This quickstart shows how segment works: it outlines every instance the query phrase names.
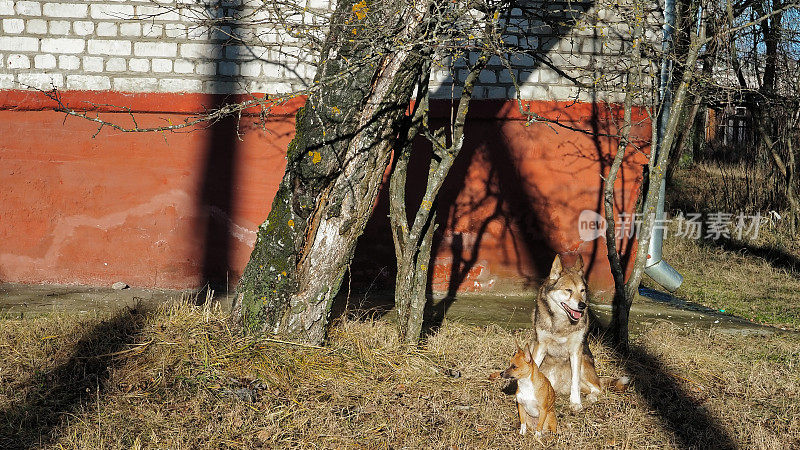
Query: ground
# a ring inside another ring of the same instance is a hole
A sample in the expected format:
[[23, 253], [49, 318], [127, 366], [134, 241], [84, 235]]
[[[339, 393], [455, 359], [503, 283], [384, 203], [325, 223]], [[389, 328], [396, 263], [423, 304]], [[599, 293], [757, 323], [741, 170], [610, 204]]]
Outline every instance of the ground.
[[800, 445], [800, 336], [780, 331], [750, 333], [674, 325], [662, 320], [645, 326], [637, 336], [631, 356], [621, 359], [594, 337], [591, 341], [601, 375], [631, 375], [632, 387], [626, 394], [602, 394], [599, 402], [574, 415], [564, 397], [558, 400], [559, 435], [542, 438], [517, 435], [516, 409], [508, 385], [488, 380], [489, 373], [504, 368], [514, 349], [514, 337], [530, 338], [530, 329], [512, 331], [495, 325], [477, 326], [448, 320], [419, 350], [401, 350], [394, 338], [394, 327], [385, 320], [343, 320], [334, 325], [326, 348], [305, 347], [268, 339], [243, 337], [231, 328], [222, 308], [198, 307], [184, 297], [156, 307], [81, 314], [50, 313], [29, 319], [5, 318], [0, 333], [0, 448], [56, 447], [61, 448], [249, 448], [285, 446], [362, 447], [542, 448], [631, 447], [710, 447], [787, 448]]

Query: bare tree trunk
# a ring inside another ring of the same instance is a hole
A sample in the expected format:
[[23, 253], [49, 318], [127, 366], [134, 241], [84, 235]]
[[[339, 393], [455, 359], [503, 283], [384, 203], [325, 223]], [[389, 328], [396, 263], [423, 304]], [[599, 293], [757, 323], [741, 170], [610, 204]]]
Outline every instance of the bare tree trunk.
[[[676, 152], [669, 162], [666, 177], [668, 181], [672, 180], [675, 172], [687, 150], [688, 137], [695, 135], [696, 140], [697, 127], [696, 124], [697, 115], [700, 109], [702, 98], [705, 92], [698, 89], [692, 93], [692, 99], [691, 108], [685, 120], [684, 126], [680, 127], [676, 147]], [[701, 78], [706, 80], [711, 79], [716, 50], [713, 42], [708, 44], [704, 61]], [[713, 30], [713, 26], [709, 27]]]
[[[628, 308], [625, 307], [633, 301], [628, 299], [625, 280], [625, 273], [616, 244], [615, 199], [614, 185], [626, 151], [629, 141], [631, 127], [632, 103], [631, 85], [633, 80], [629, 77], [624, 103], [624, 110], [623, 127], [620, 134], [619, 142], [613, 162], [605, 179], [603, 194], [605, 219], [607, 223], [606, 238], [607, 252], [615, 287], [614, 297], [612, 301], [612, 321], [609, 327], [613, 330], [618, 330], [623, 327], [627, 330], [628, 314]], [[629, 70], [628, 77], [633, 74]], [[628, 337], [622, 337], [625, 342]], [[617, 331], [618, 336], [621, 331]]]
[[420, 242], [414, 242], [409, 229], [406, 206], [406, 189], [408, 166], [412, 151], [414, 138], [427, 120], [428, 110], [428, 79], [424, 78], [419, 86], [420, 92], [414, 113], [406, 133], [404, 145], [400, 150], [390, 180], [390, 224], [395, 250], [397, 269], [395, 288], [395, 305], [398, 316], [397, 323], [398, 334], [402, 343], [412, 343], [410, 326], [417, 321], [421, 324], [417, 336], [421, 330], [422, 316], [426, 299], [427, 266], [429, 262], [433, 233], [435, 229], [435, 210], [432, 205], [426, 205], [431, 214], [423, 215], [424, 224], [421, 230], [422, 236]]
[[[669, 155], [676, 142], [681, 117], [687, 102], [687, 92], [695, 74], [698, 56], [705, 40], [704, 30], [702, 26], [697, 32], [691, 32], [691, 41], [688, 47], [681, 79], [675, 88], [674, 99], [662, 137], [657, 155], [652, 155], [648, 167], [648, 183], [650, 187], [645, 197], [642, 209], [644, 215], [642, 224], [639, 230], [637, 248], [630, 277], [623, 285], [619, 284], [624, 278], [615, 243], [613, 222], [609, 222], [607, 230], [607, 240], [608, 251], [615, 282], [615, 295], [612, 305], [612, 319], [609, 327], [612, 339], [621, 351], [627, 351], [629, 343], [629, 333], [628, 326], [631, 305], [638, 291], [648, 254], [647, 250], [655, 223], [655, 214], [660, 192], [658, 188], [664, 178]], [[612, 208], [614, 203], [613, 186], [616, 176], [616, 171], [606, 178], [604, 189], [604, 200], [606, 219], [614, 213]], [[618, 169], [624, 148], [627, 137], [623, 130], [623, 135], [615, 159]], [[642, 32], [634, 27], [634, 35]], [[626, 91], [626, 104], [628, 95]]]
[[797, 229], [800, 222], [800, 202], [797, 197], [795, 174], [796, 168], [796, 156], [794, 150], [792, 138], [791, 135], [786, 137], [785, 144], [788, 162], [787, 166], [789, 167], [787, 179], [787, 198], [790, 204], [791, 216], [791, 223], [792, 229]]
[[629, 311], [633, 298], [628, 296], [627, 286], [625, 280], [625, 271], [621, 263], [621, 259], [617, 249], [616, 240], [615, 203], [615, 183], [630, 141], [630, 135], [632, 123], [632, 108], [636, 91], [642, 89], [641, 64], [641, 47], [642, 25], [637, 21], [632, 32], [633, 52], [627, 75], [624, 103], [623, 123], [615, 156], [604, 182], [603, 193], [605, 219], [607, 223], [606, 232], [606, 239], [607, 253], [615, 288], [615, 292], [612, 302], [612, 320], [610, 324], [615, 342], [623, 342], [627, 344], [627, 328]]
[[[695, 92], [692, 96], [692, 100], [691, 109], [686, 117], [683, 125], [680, 129], [674, 156], [669, 160], [666, 174], [665, 176], [668, 182], [672, 180], [675, 172], [680, 164], [683, 157], [687, 150], [688, 138], [696, 132], [696, 128], [695, 124], [698, 113], [700, 109], [702, 92]], [[705, 76], [705, 67], [703, 72]]]
[[[395, 291], [395, 299], [398, 316], [398, 331], [401, 341], [408, 345], [414, 345], [418, 342], [422, 328], [424, 308], [426, 301], [427, 275], [436, 220], [435, 203], [439, 191], [463, 145], [466, 119], [474, 86], [480, 73], [487, 64], [490, 54], [484, 51], [472, 67], [465, 81], [452, 129], [452, 144], [447, 147], [445, 129], [441, 128], [431, 133], [428, 128], [428, 119], [427, 79], [421, 86], [423, 96], [419, 102], [402, 151], [398, 157], [390, 182], [390, 219], [397, 260], [397, 273]], [[406, 209], [406, 191], [408, 163], [411, 155], [411, 141], [420, 128], [431, 142], [433, 149], [425, 192], [410, 227]]]
[[323, 342], [331, 304], [351, 259], [357, 238], [362, 234], [388, 163], [399, 125], [411, 99], [422, 62], [415, 46], [385, 46], [391, 51], [375, 52], [381, 41], [420, 42], [432, 0], [413, 2], [398, 0], [371, 4], [369, 8], [354, 8], [355, 0], [344, 0], [338, 4], [320, 58], [317, 79], [322, 85], [309, 98], [305, 107], [299, 111], [296, 120], [296, 134], [287, 151], [287, 169], [274, 200], [268, 219], [259, 228], [257, 242], [239, 285], [234, 305], [234, 315], [249, 332], [279, 333], [291, 339], [314, 343]]

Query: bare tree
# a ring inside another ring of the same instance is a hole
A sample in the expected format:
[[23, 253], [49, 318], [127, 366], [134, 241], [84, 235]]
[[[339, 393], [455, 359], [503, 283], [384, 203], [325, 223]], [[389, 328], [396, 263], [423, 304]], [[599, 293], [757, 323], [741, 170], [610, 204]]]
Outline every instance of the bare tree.
[[[432, 2], [385, 1], [369, 3], [350, 1], [339, 2], [333, 16], [321, 54], [316, 78], [322, 86], [311, 94], [297, 118], [296, 133], [287, 153], [287, 168], [267, 220], [260, 228], [254, 250], [237, 290], [236, 309], [245, 327], [250, 331], [278, 333], [293, 339], [319, 344], [324, 339], [329, 310], [350, 261], [358, 236], [362, 233], [381, 183], [403, 117], [424, 63], [424, 51], [419, 47], [424, 40]], [[348, 77], [335, 83], [327, 81], [349, 71]]]
[[[749, 3], [737, 4], [727, 1], [691, 0], [680, 4], [684, 18], [676, 23], [683, 28], [676, 31], [679, 37], [679, 45], [664, 46], [664, 52], [650, 51], [651, 61], [665, 58], [673, 67], [668, 78], [662, 81], [662, 92], [671, 92], [670, 97], [654, 96], [648, 106], [654, 117], [659, 116], [660, 120], [653, 122], [653, 135], [656, 139], [651, 145], [651, 157], [645, 173], [648, 186], [641, 208], [643, 218], [637, 241], [638, 247], [627, 281], [617, 250], [613, 216], [614, 194], [613, 186], [624, 149], [630, 142], [630, 107], [635, 101], [630, 83], [641, 85], [641, 75], [629, 72], [625, 106], [625, 119], [614, 164], [605, 180], [604, 196], [605, 214], [608, 225], [606, 242], [615, 284], [615, 292], [610, 330], [613, 339], [623, 351], [628, 347], [628, 322], [630, 307], [637, 293], [648, 255], [647, 251], [656, 221], [656, 210], [665, 173], [671, 152], [685, 139], [685, 123], [690, 123], [698, 107], [698, 96], [693, 84], [703, 77], [710, 77], [722, 71], [710, 65], [719, 61], [716, 53], [722, 41], [730, 39], [738, 33], [776, 22], [791, 5], [781, 4], [758, 10], [746, 20], [736, 17], [747, 10]], [[783, 163], [785, 177], [793, 181], [793, 172]], [[771, 133], [765, 130], [761, 133], [767, 143]], [[735, 70], [741, 83], [743, 78], [740, 68]], [[634, 61], [642, 55], [637, 51], [633, 52]], [[634, 37], [636, 33], [637, 18], [634, 22]], [[736, 58], [731, 59], [736, 69]], [[702, 55], [705, 63], [699, 63]], [[671, 104], [665, 109], [665, 101]], [[696, 94], [692, 101], [692, 90]], [[780, 164], [780, 158], [774, 158]]]
[[[423, 321], [431, 249], [436, 221], [435, 203], [439, 191], [463, 146], [466, 120], [472, 94], [478, 77], [489, 59], [490, 50], [485, 49], [471, 67], [463, 87], [452, 129], [451, 142], [448, 146], [444, 127], [431, 131], [428, 118], [428, 74], [424, 76], [420, 88], [422, 95], [405, 138], [405, 144], [400, 150], [390, 181], [390, 219], [397, 260], [397, 274], [395, 288], [395, 302], [398, 314], [398, 332], [402, 342], [413, 345], [419, 338]], [[433, 147], [425, 192], [409, 227], [408, 219], [406, 190], [409, 161], [411, 157], [414, 137], [421, 132], [428, 138]]]
[[[615, 287], [615, 292], [612, 302], [612, 320], [610, 327], [614, 340], [623, 346], [627, 346], [628, 318], [631, 304], [637, 293], [643, 270], [643, 263], [639, 263], [639, 268], [625, 281], [625, 272], [617, 246], [615, 207], [615, 183], [631, 140], [632, 118], [632, 109], [635, 101], [641, 101], [642, 79], [642, 52], [644, 33], [645, 6], [640, 2], [634, 2], [630, 11], [633, 25], [631, 34], [632, 50], [631, 60], [626, 76], [625, 94], [623, 106], [623, 120], [618, 144], [614, 158], [604, 181], [603, 196], [603, 204], [606, 223], [606, 238], [607, 252]], [[639, 246], [648, 245], [639, 238]]]
[[800, 13], [797, 3], [778, 1], [763, 0], [739, 5], [728, 4], [725, 13], [726, 27], [732, 29], [726, 48], [731, 71], [735, 74], [738, 85], [728, 87], [751, 112], [760, 147], [768, 156], [778, 174], [786, 200], [793, 229], [800, 227], [800, 185], [797, 180], [798, 160], [796, 156], [796, 144], [800, 128], [800, 96], [797, 89], [800, 85], [800, 53], [797, 46], [800, 41], [800, 27], [797, 23]]

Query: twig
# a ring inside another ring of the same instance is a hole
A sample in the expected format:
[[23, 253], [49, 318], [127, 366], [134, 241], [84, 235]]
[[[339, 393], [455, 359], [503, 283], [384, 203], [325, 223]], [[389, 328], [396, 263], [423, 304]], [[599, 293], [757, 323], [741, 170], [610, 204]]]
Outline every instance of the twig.
[[78, 359], [90, 359], [97, 358], [114, 357], [129, 353], [136, 351], [141, 352], [148, 346], [154, 342], [154, 340], [147, 341], [149, 342], [138, 344], [134, 344], [133, 348], [128, 349], [115, 352], [98, 355], [94, 355], [81, 357], [78, 357]]
[[272, 338], [262, 337], [260, 340], [276, 343], [289, 345], [293, 345], [307, 348], [320, 349], [325, 349], [325, 347], [315, 345], [311, 344], [307, 344], [298, 342], [281, 340]]

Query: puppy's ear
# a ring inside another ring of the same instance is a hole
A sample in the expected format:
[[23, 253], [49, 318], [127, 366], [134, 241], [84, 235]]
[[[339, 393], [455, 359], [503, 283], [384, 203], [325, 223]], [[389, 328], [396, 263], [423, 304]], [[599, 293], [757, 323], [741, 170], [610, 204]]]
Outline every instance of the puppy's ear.
[[578, 255], [576, 262], [574, 266], [575, 269], [582, 272], [583, 270], [584, 264], [583, 257], [580, 255]]
[[560, 277], [563, 269], [562, 262], [559, 254], [557, 254], [553, 262], [549, 276], [550, 280], [555, 280]]
[[527, 363], [529, 363], [532, 361], [532, 357], [530, 347], [531, 346], [527, 345], [524, 348], [524, 358]]

